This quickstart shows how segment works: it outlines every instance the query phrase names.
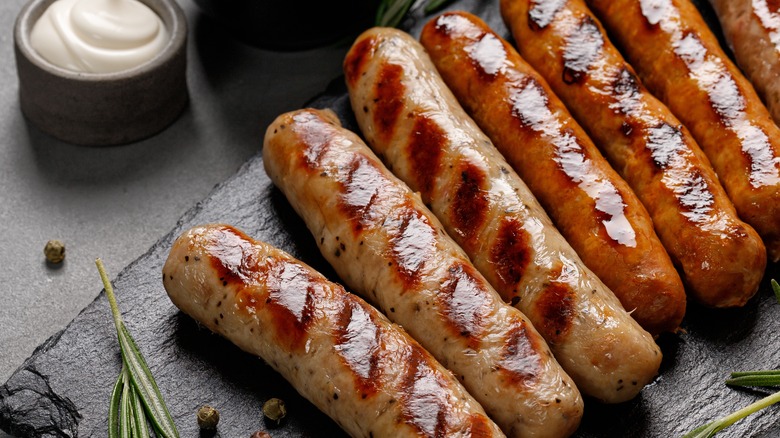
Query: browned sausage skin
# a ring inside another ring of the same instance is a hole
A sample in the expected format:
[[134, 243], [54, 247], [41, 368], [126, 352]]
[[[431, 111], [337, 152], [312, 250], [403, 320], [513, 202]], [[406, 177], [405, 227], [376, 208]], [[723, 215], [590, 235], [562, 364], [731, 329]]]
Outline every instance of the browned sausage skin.
[[687, 0], [589, 0], [588, 3], [601, 20], [649, 90], [664, 102], [687, 127], [709, 159], [741, 218], [756, 229], [763, 239], [772, 261], [780, 260], [780, 131], [750, 84], [723, 52], [714, 36], [695, 7]]
[[576, 429], [582, 414], [582, 400], [572, 380], [558, 365], [544, 340], [521, 312], [506, 304], [472, 265], [465, 254], [443, 231], [441, 225], [412, 191], [390, 173], [357, 135], [341, 127], [332, 111], [302, 110], [279, 116], [267, 130], [263, 150], [264, 163], [269, 175], [304, 220], [317, 241], [323, 254], [350, 287], [376, 304], [395, 322], [400, 324], [458, 378], [508, 436], [567, 437]]
[[375, 27], [363, 33], [355, 42], [345, 59], [345, 73], [352, 105], [362, 130], [371, 145], [413, 190], [419, 191], [449, 232], [470, 255], [474, 263], [500, 292], [505, 300], [522, 310], [547, 339], [555, 355], [583, 392], [609, 402], [625, 401], [636, 395], [656, 374], [661, 356], [651, 337], [627, 314], [613, 294], [585, 267], [554, 227], [533, 196], [485, 135], [465, 113], [447, 88], [420, 44], [402, 31]]
[[780, 52], [780, 41], [777, 37], [777, 33], [780, 29], [780, 5], [777, 1], [767, 0], [710, 0], [720, 22], [723, 32], [735, 56], [737, 63], [749, 79], [767, 106], [776, 124], [780, 123]]
[[219, 333], [247, 352], [258, 355], [284, 376], [300, 393], [333, 419], [353, 437], [445, 437], [499, 437], [503, 435], [478, 404], [446, 369], [402, 330], [365, 302], [289, 255], [262, 242], [255, 241], [229, 225], [206, 225], [187, 230], [175, 241], [163, 269], [163, 283], [171, 299], [177, 307], [214, 332]]
[[708, 306], [727, 307], [744, 305], [757, 291], [766, 263], [766, 251], [760, 238], [752, 228], [741, 221], [706, 158], [688, 131], [666, 107], [645, 89], [629, 66], [611, 43], [599, 23], [582, 0], [571, 0], [559, 3], [555, 13], [539, 23], [530, 22], [537, 11], [553, 3], [549, 1], [503, 0], [502, 12], [513, 33], [524, 58], [539, 71], [599, 145], [614, 167], [628, 182], [650, 212], [658, 235], [681, 272], [690, 293]]
[[685, 294], [680, 278], [652, 228], [652, 223], [645, 210], [624, 182], [609, 166], [590, 140], [537, 73], [521, 59], [513, 49], [485, 26], [460, 15], [446, 15], [430, 22], [424, 30], [422, 40], [443, 77], [463, 105], [526, 182], [582, 259], [621, 300], [624, 305], [643, 326], [654, 333], [676, 330], [685, 310]]

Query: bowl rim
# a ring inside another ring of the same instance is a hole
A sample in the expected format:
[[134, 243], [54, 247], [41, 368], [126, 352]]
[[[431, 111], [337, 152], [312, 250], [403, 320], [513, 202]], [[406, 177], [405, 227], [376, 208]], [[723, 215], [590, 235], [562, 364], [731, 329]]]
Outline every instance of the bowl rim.
[[179, 50], [186, 50], [187, 30], [187, 21], [183, 11], [175, 0], [133, 0], [142, 2], [156, 13], [166, 26], [169, 33], [168, 42], [159, 53], [150, 60], [131, 68], [115, 72], [106, 73], [78, 72], [55, 65], [43, 58], [32, 46], [30, 42], [30, 34], [34, 26], [49, 6], [57, 0], [29, 0], [18, 14], [14, 27], [14, 40], [19, 51], [33, 64], [38, 68], [49, 73], [69, 80], [85, 82], [98, 82], [127, 79], [151, 74], [167, 63], [178, 54]]

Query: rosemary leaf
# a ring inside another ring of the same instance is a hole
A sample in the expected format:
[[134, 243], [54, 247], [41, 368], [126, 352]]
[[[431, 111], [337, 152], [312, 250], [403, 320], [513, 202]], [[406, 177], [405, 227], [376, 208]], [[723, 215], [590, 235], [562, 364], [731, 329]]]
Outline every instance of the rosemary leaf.
[[773, 290], [776, 297], [776, 299], [780, 304], [780, 285], [775, 279], [771, 279], [770, 282], [771, 285]]
[[737, 386], [762, 386], [766, 387], [771, 386], [780, 386], [780, 370], [763, 370], [759, 371], [739, 372], [731, 373], [731, 379], [726, 380], [726, 385]]
[[122, 376], [123, 385], [120, 404], [119, 427], [119, 434], [120, 438], [132, 438], [132, 419], [130, 399], [130, 393], [132, 389], [126, 375]]
[[109, 410], [108, 429], [109, 427], [108, 436], [110, 438], [119, 438], [119, 421], [121, 396], [123, 391], [126, 372], [126, 368], [123, 364], [122, 370], [113, 388], [111, 395]]
[[162, 396], [154, 379], [135, 342], [122, 323], [119, 338], [125, 363], [128, 367], [130, 378], [136, 390], [155, 429], [161, 437], [166, 438], [178, 437], [178, 433], [172, 418], [165, 405]]
[[101, 260], [97, 259], [96, 264], [108, 298], [114, 320], [123, 360], [123, 368], [127, 368], [123, 380], [123, 388], [119, 414], [120, 418], [120, 435], [124, 438], [129, 436], [124, 433], [130, 433], [128, 429], [123, 428], [124, 425], [130, 425], [133, 414], [132, 407], [128, 409], [125, 392], [129, 390], [135, 390], [134, 394], [140, 401], [159, 438], [178, 438], [178, 432], [171, 416], [166, 407], [158, 387], [134, 340], [128, 331], [122, 320], [111, 283]]
[[383, 0], [377, 12], [376, 23], [377, 26], [390, 27], [397, 27], [411, 8], [415, 1], [416, 0]]
[[443, 8], [454, 0], [431, 0], [425, 5], [424, 11], [427, 15], [435, 12]]
[[132, 410], [134, 429], [134, 436], [137, 438], [149, 438], [149, 434], [147, 422], [144, 413], [144, 409], [141, 403], [140, 398], [134, 388], [130, 391], [132, 402]]

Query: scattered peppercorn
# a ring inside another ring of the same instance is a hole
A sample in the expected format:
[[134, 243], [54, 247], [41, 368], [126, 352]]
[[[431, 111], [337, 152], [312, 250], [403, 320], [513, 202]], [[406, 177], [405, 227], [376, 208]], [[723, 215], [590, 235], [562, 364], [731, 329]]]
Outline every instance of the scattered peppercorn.
[[61, 241], [57, 240], [49, 240], [46, 244], [44, 251], [45, 256], [47, 261], [54, 264], [60, 263], [64, 260], [65, 256], [65, 246]]
[[207, 430], [215, 430], [219, 421], [219, 412], [215, 409], [209, 406], [205, 405], [198, 410], [197, 415], [197, 422], [200, 429]]
[[282, 419], [286, 416], [286, 408], [283, 400], [276, 398], [271, 398], [264, 403], [263, 408], [263, 412], [266, 418], [277, 423], [277, 425], [281, 423]]
[[253, 433], [250, 438], [271, 438], [271, 435], [268, 433], [264, 431], [257, 431]]

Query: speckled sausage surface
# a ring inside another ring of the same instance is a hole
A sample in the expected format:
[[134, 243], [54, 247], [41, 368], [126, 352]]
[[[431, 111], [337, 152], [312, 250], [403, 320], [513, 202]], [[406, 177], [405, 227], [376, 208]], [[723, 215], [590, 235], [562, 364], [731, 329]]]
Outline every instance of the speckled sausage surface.
[[634, 397], [657, 373], [661, 354], [651, 337], [624, 310], [616, 298], [580, 261], [553, 226], [528, 189], [476, 125], [465, 113], [445, 85], [421, 45], [405, 33], [389, 29], [374, 28], [361, 35], [347, 54], [345, 72], [353, 109], [366, 138], [374, 149], [413, 190], [419, 191], [448, 231], [471, 257], [475, 264], [501, 293], [504, 300], [523, 310], [547, 340], [558, 360], [583, 392], [608, 402], [620, 402]]
[[261, 357], [288, 380], [300, 393], [333, 419], [352, 437], [445, 437], [499, 437], [504, 435], [453, 376], [414, 340], [375, 309], [298, 260], [267, 244], [252, 239], [229, 225], [207, 225], [187, 230], [174, 243], [163, 269], [164, 286], [174, 304], [206, 327], [231, 341], [243, 350]]
[[689, 130], [709, 159], [741, 218], [756, 229], [763, 239], [771, 259], [777, 262], [780, 258], [780, 131], [751, 85], [724, 53], [695, 6], [687, 0], [588, 0], [588, 4], [594, 11], [649, 90], [667, 105]]
[[402, 326], [456, 376], [507, 435], [519, 437], [568, 436], [575, 430], [582, 414], [582, 400], [574, 384], [557, 363], [544, 340], [520, 311], [504, 304], [498, 295], [470, 263], [466, 255], [444, 232], [440, 224], [412, 191], [390, 173], [358, 136], [340, 126], [335, 115], [330, 111], [302, 110], [280, 116], [267, 130], [263, 152], [264, 162], [269, 175], [301, 216], [316, 239], [323, 254], [350, 287], [381, 308], [390, 319]]
[[743, 305], [756, 293], [766, 265], [766, 250], [758, 234], [740, 219], [705, 156], [689, 132], [671, 112], [645, 89], [631, 68], [612, 44], [598, 21], [582, 0], [572, 0], [559, 4], [554, 13], [545, 16], [541, 11], [556, 1], [526, 0], [503, 0], [502, 6], [503, 15], [510, 26], [523, 56], [545, 79], [599, 146], [612, 165], [631, 186], [651, 215], [657, 233], [682, 276], [691, 295], [708, 306], [727, 307]]
[[780, 62], [780, 41], [778, 37], [780, 30], [780, 3], [769, 0], [709, 0], [716, 12], [726, 39], [732, 50], [739, 66], [749, 79], [768, 108], [776, 124], [780, 123]]

